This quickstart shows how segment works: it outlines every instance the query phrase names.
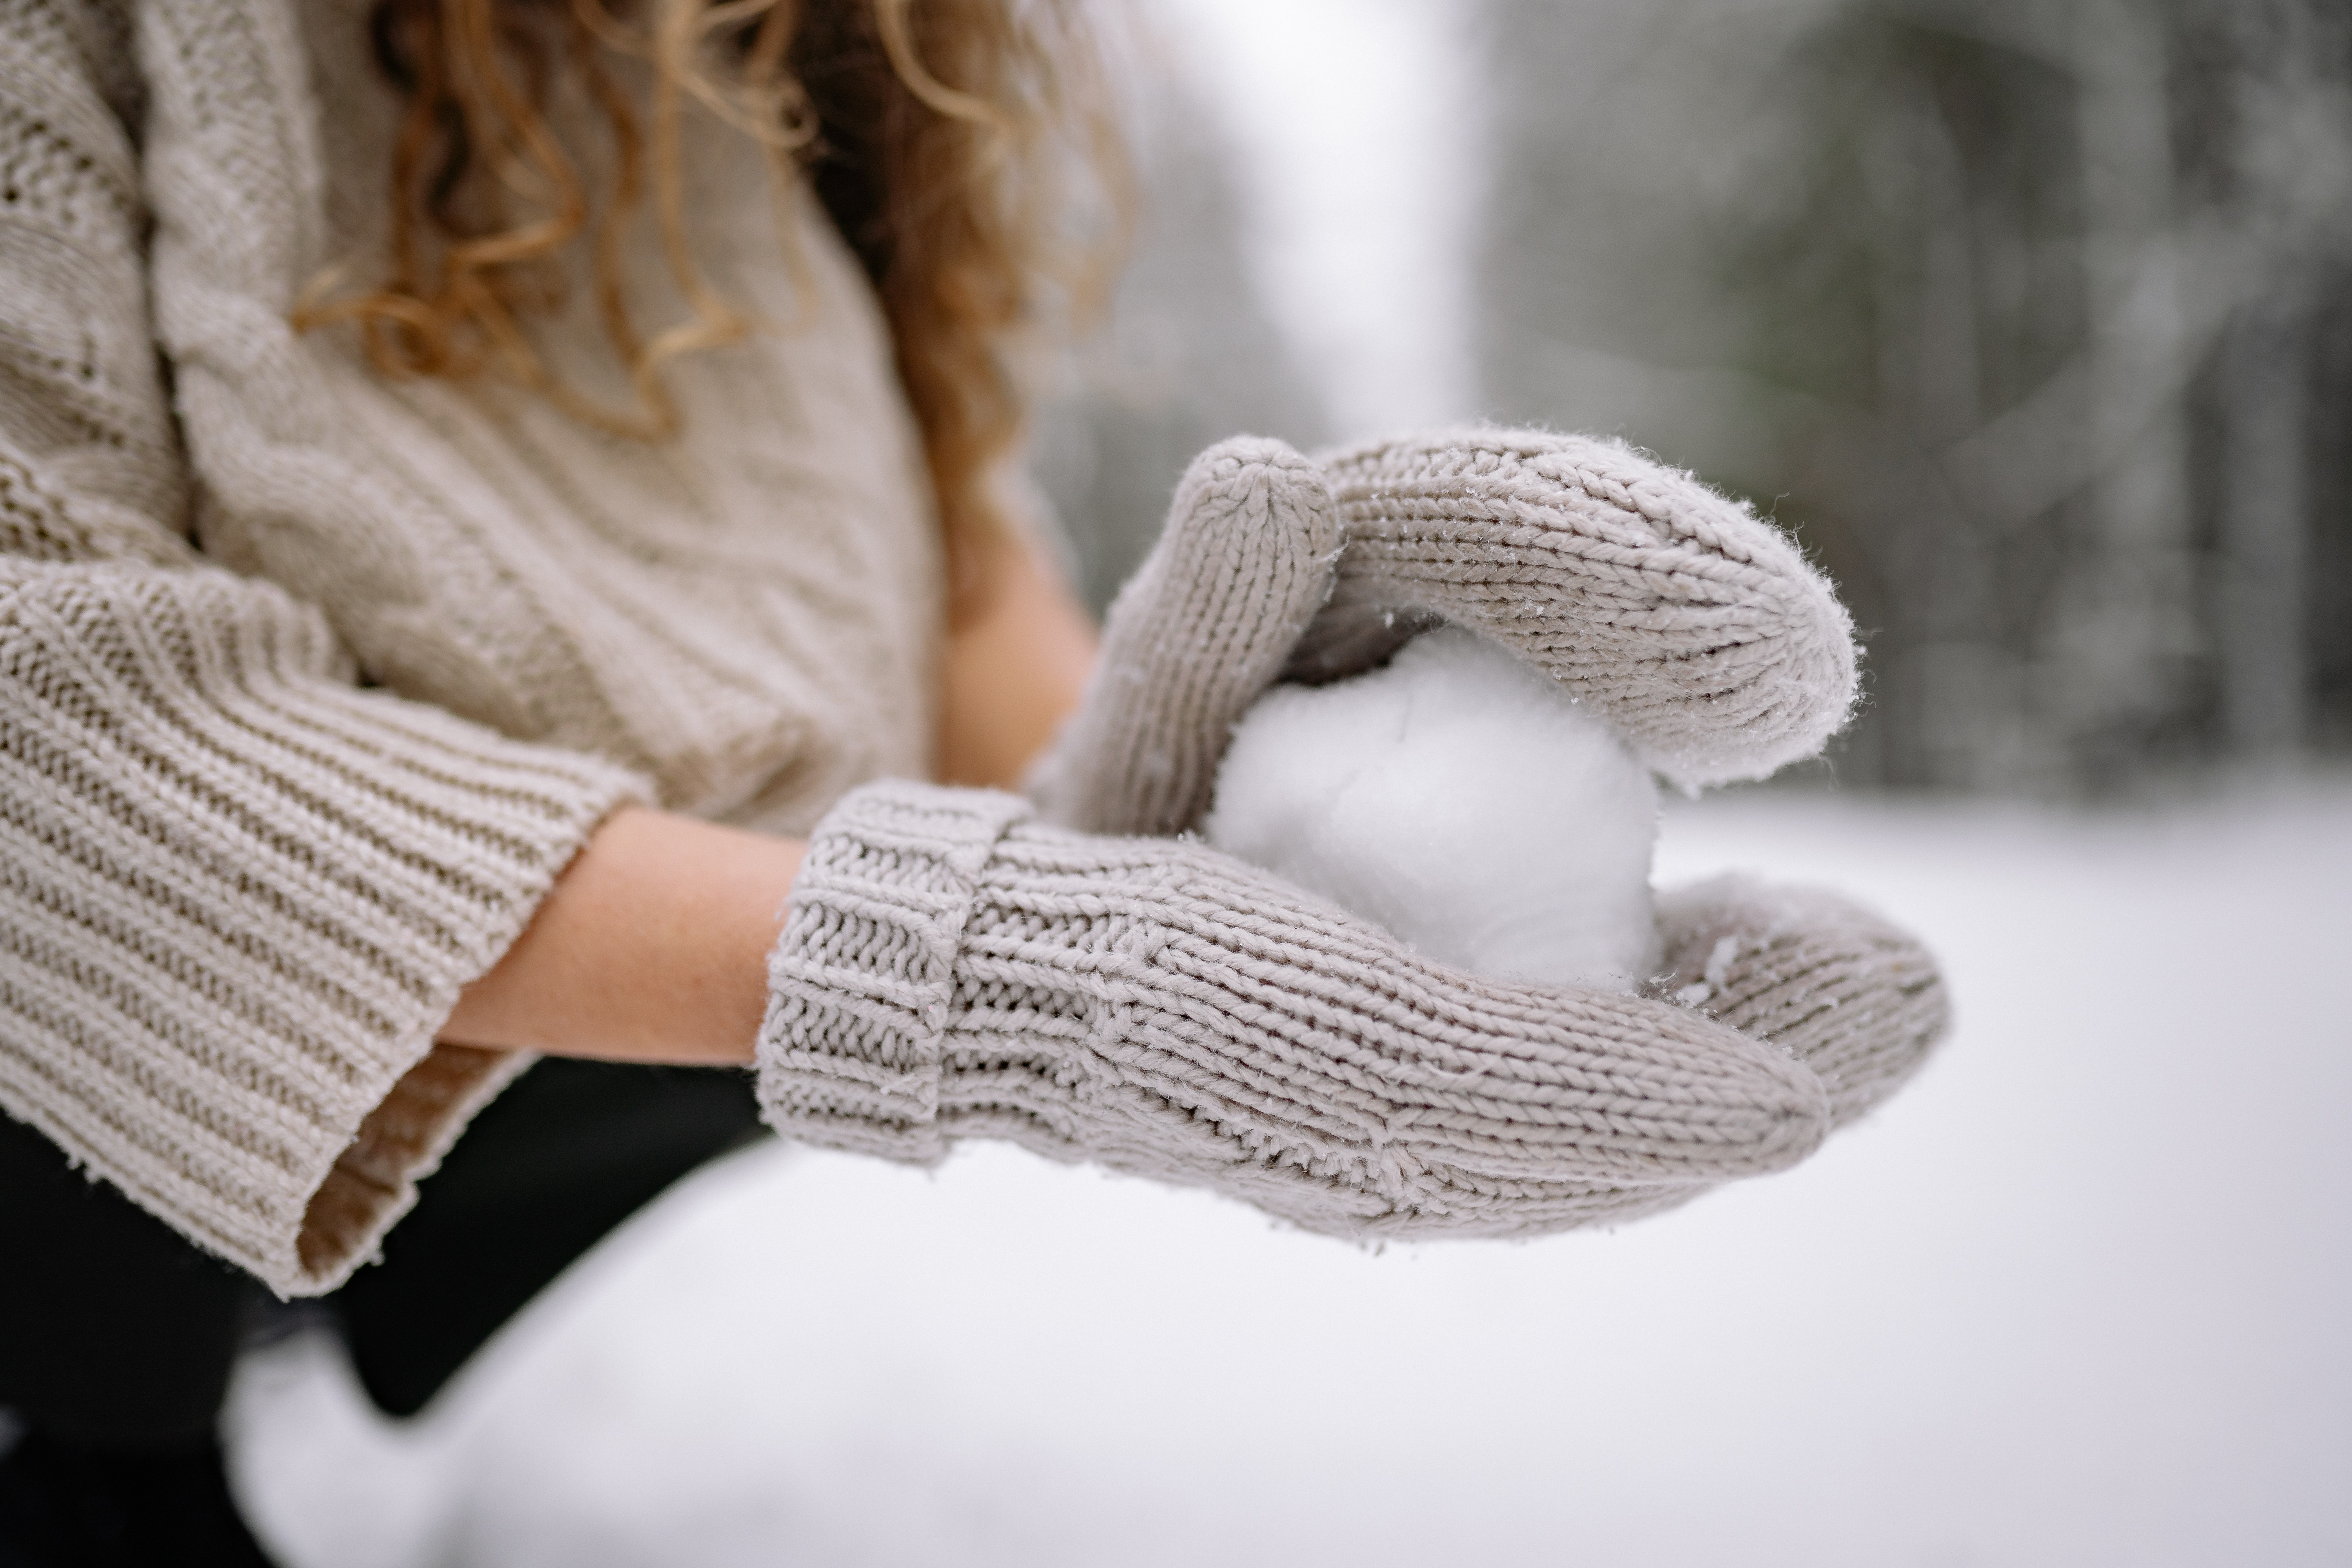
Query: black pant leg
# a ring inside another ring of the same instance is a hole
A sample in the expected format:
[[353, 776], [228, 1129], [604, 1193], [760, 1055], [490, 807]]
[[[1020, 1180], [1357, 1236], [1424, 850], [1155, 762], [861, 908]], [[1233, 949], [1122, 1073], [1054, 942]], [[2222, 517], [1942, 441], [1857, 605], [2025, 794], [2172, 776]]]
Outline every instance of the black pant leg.
[[[551, 1060], [541, 1063], [482, 1111], [385, 1243], [383, 1262], [365, 1268], [334, 1298], [362, 1382], [382, 1408], [401, 1415], [417, 1411], [490, 1335], [574, 1258], [683, 1174], [761, 1131], [749, 1076], [738, 1072]], [[203, 1253], [107, 1184], [88, 1182], [41, 1133], [0, 1116], [0, 1402], [35, 1427], [74, 1442], [127, 1447], [182, 1445], [211, 1431], [240, 1342], [268, 1293], [241, 1270]]]
[[358, 1374], [373, 1399], [388, 1413], [409, 1415], [422, 1407], [490, 1335], [570, 1263], [679, 1176], [761, 1131], [750, 1075], [728, 1069], [658, 1068], [549, 1058], [532, 1068], [477, 1117], [440, 1169], [422, 1184], [420, 1204], [386, 1237], [382, 1262], [362, 1269], [332, 1300], [340, 1310]]
[[180, 1447], [209, 1437], [247, 1318], [267, 1293], [242, 1270], [202, 1252], [115, 1190], [72, 1169], [58, 1148], [31, 1128], [0, 1115], [0, 1405], [13, 1409], [33, 1428], [72, 1442], [125, 1448]]

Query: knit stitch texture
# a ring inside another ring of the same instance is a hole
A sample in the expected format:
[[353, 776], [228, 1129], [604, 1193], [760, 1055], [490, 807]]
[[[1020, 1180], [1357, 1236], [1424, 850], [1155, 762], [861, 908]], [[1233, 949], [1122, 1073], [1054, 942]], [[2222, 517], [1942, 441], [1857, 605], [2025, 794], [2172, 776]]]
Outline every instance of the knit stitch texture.
[[[328, 0], [0, 0], [0, 1106], [190, 1237], [289, 1294], [329, 1289], [368, 1257], [470, 1114], [528, 1058], [434, 1043], [460, 988], [492, 966], [601, 818], [627, 799], [803, 832], [845, 787], [927, 765], [940, 572], [919, 450], [871, 290], [804, 192], [778, 204], [751, 139], [690, 113], [686, 154], [698, 256], [766, 330], [671, 367], [688, 434], [665, 447], [609, 438], [497, 386], [383, 382], [342, 330], [298, 335], [289, 316], [331, 265], [359, 282], [375, 277], [397, 100], [370, 63], [365, 5]], [[571, 315], [534, 327], [551, 360], [590, 396], [625, 395], [581, 286]], [[594, 125], [593, 109], [560, 85], [549, 110], [569, 128]], [[629, 236], [634, 277], [661, 276], [653, 233]], [[674, 321], [682, 306], [649, 285], [639, 319]]]
[[1620, 442], [1527, 430], [1467, 429], [1380, 442], [1323, 455], [1337, 496], [1345, 542], [1330, 601], [1302, 640], [1288, 669], [1294, 679], [1327, 679], [1369, 668], [1434, 620], [1467, 626], [1505, 645], [1612, 723], [1652, 768], [1686, 788], [1760, 776], [1812, 753], [1844, 723], [1857, 688], [1851, 622], [1829, 586], [1779, 531], [1685, 474], [1663, 468]]
[[1844, 1125], [1878, 1105], [1913, 1076], [1950, 1026], [1949, 999], [1932, 957], [1916, 939], [1850, 899], [1826, 889], [1769, 885], [1744, 876], [1725, 876], [1661, 895], [1656, 911], [1666, 947], [1666, 972], [1650, 988], [1789, 1052], [1818, 1075], [1829, 1092], [1832, 1128]]
[[1827, 1130], [1830, 1108], [1818, 1078], [1786, 1054], [1673, 1002], [1484, 981], [1427, 964], [1374, 929], [1192, 840], [1098, 837], [1038, 824], [1025, 800], [996, 794], [886, 782], [845, 796], [813, 838], [771, 968], [772, 993], [759, 1047], [760, 1092], [771, 1123], [814, 1143], [928, 1163], [965, 1137], [1002, 1137], [1052, 1157], [1226, 1192], [1310, 1229], [1349, 1236], [1512, 1235], [1555, 1229], [1670, 1205], [1709, 1183], [1785, 1167], [1808, 1154]]
[[[1356, 1150], [1334, 1137], [1315, 1082], [1333, 1037], [1307, 1030], [1259, 1046], [1265, 1018], [1310, 1004], [1330, 966], [1320, 939], [1266, 935], [1303, 905], [1276, 883], [1216, 883], [1230, 903], [1166, 905], [1153, 890], [1233, 868], [1183, 844], [1159, 852], [1063, 840], [1056, 853], [1101, 858], [1108, 887], [1018, 879], [1035, 831], [1003, 807], [936, 798], [836, 815], [804, 880], [776, 972], [792, 997], [765, 1051], [772, 1115], [801, 1136], [916, 1159], [936, 1158], [951, 1138], [993, 1131], [1055, 1154], [1231, 1190], [1319, 1230], [1480, 1234], [1622, 1220], [1685, 1201], [1711, 1178], [1575, 1163], [1591, 1152], [1557, 1147], [1549, 1103], [1484, 1098], [1481, 1155], [1393, 1153], [1381, 1141], [1396, 1100], [1360, 1123]], [[1233, 721], [1277, 674], [1324, 680], [1365, 668], [1441, 619], [1479, 628], [1612, 720], [1654, 763], [1687, 783], [1761, 771], [1811, 752], [1844, 718], [1854, 663], [1844, 612], [1783, 538], [1727, 501], [1612, 442], [1476, 429], [1391, 442], [1310, 462], [1276, 442], [1237, 438], [1202, 455], [1180, 486], [1160, 543], [1112, 606], [1096, 679], [1030, 785], [1045, 821], [1108, 834], [1171, 835], [1193, 827], [1209, 801]], [[1660, 900], [1668, 963], [1638, 1016], [1660, 1050], [1687, 1046], [1702, 1016], [1738, 1031], [1696, 1037], [1801, 1062], [1823, 1083], [1830, 1126], [1856, 1118], [1908, 1079], [1948, 1026], [1948, 1005], [1933, 961], [1915, 939], [1837, 895], [1723, 878]], [[1181, 995], [1196, 1041], [1204, 1016], [1249, 1019], [1236, 1061], [1271, 1053], [1279, 1089], [1235, 1102], [1223, 1073], [1152, 1042]], [[1236, 1009], [1234, 988], [1173, 989], [1134, 952], [1163, 952], [1170, 921], [1202, 944], [1184, 977], [1247, 973], [1254, 1013]], [[1018, 932], [1020, 1001], [966, 1004], [958, 987], [995, 984], [996, 939], [966, 944], [972, 919]], [[908, 848], [961, 812], [1006, 827], [997, 850]], [[911, 885], [928, 889], [920, 949], [902, 949], [881, 913]], [[1557, 991], [1537, 1001], [1584, 1031], [1610, 999]], [[1381, 1186], [1362, 1148], [1412, 1160], [1429, 1184]], [[928, 991], [873, 990], [867, 972], [908, 962], [916, 950]], [[821, 1003], [814, 988], [832, 982], [869, 998], [864, 1006]], [[1400, 986], [1479, 985], [1413, 966]], [[1033, 1024], [1084, 1044], [1008, 1044]], [[1078, 1086], [1071, 1099], [1042, 1092], [1037, 1079]], [[1383, 939], [1350, 927], [1347, 952]], [[845, 1086], [892, 1083], [877, 1097]]]
[[1046, 819], [1072, 827], [1105, 833], [1168, 835], [1196, 826], [1210, 805], [1217, 769], [1234, 725], [1281, 669], [1297, 640], [1329, 595], [1340, 530], [1330, 486], [1322, 468], [1277, 440], [1236, 437], [1196, 457], [1178, 486], [1160, 541], [1113, 604], [1085, 699], [1026, 785]]

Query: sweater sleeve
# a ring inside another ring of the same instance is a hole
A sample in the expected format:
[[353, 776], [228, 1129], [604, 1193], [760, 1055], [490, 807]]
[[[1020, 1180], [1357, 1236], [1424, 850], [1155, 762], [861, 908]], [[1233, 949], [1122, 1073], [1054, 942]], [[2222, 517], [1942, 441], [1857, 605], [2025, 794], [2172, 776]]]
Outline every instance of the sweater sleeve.
[[142, 205], [131, 130], [139, 106], [103, 13], [34, 5], [0, 35], [0, 1106], [195, 1242], [289, 1295], [327, 1290], [368, 1257], [467, 1119], [527, 1058], [434, 1043], [460, 988], [493, 965], [602, 816], [642, 791], [634, 775], [592, 757], [521, 742], [356, 684], [352, 664], [318, 613], [274, 585], [207, 564], [183, 539], [189, 486], [148, 322]]

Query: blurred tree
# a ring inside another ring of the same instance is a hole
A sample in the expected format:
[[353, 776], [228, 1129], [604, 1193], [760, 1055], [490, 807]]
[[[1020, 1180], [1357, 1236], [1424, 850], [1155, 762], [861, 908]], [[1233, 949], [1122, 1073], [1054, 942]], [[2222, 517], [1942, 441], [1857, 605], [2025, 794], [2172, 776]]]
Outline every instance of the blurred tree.
[[2340, 263], [2326, 269], [2315, 291], [2321, 301], [2310, 337], [2314, 371], [2306, 426], [2312, 444], [2311, 489], [2308, 499], [2311, 523], [2304, 576], [2305, 646], [2311, 662], [2306, 689], [2311, 707], [2308, 741], [2314, 748], [2338, 752], [2352, 751], [2352, 268]]
[[2345, 394], [2341, 312], [2352, 146], [2344, 0], [1665, 0], [1566, 9], [1538, 0], [1490, 0], [1500, 170], [1486, 247], [1487, 395], [1506, 416], [1614, 428], [1770, 503], [1838, 580], [1869, 639], [1871, 699], [1837, 765], [1863, 780], [1963, 787], [2101, 788], [2191, 754], [2289, 754], [2341, 726], [2346, 669], [2342, 518]]
[[2191, 210], [2214, 215], [2236, 241], [2240, 295], [2200, 393], [2213, 572], [2210, 586], [2220, 731], [2237, 752], [2259, 757], [2349, 738], [2347, 622], [2352, 622], [2352, 561], [2347, 561], [2347, 401], [2346, 319], [2352, 286], [2352, 7], [2338, 0], [2210, 0], [2183, 12], [2174, 81], [2185, 199]]

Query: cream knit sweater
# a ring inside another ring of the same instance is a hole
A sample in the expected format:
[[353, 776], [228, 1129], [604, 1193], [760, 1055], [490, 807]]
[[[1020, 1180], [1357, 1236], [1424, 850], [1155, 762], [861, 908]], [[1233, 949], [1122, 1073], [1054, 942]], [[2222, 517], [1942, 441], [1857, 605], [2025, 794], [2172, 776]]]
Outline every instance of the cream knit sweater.
[[[512, 394], [379, 380], [343, 331], [295, 335], [287, 320], [300, 292], [331, 265], [369, 280], [396, 105], [368, 63], [362, 0], [0, 0], [0, 1105], [195, 1241], [289, 1294], [329, 1289], [367, 1257], [467, 1119], [521, 1062], [432, 1043], [459, 989], [492, 964], [599, 818], [627, 798], [796, 832], [856, 782], [925, 771], [940, 576], [921, 465], [877, 311], [850, 257], [803, 193], [773, 201], [758, 149], [714, 122], [691, 124], [686, 159], [698, 251], [720, 289], [767, 322], [750, 341], [674, 365], [685, 435], [659, 447], [604, 437]], [[542, 332], [543, 350], [583, 390], [622, 398], [583, 310]], [[645, 318], [677, 320], [678, 302], [646, 286]], [[637, 278], [655, 279], [650, 234], [637, 234]]]

